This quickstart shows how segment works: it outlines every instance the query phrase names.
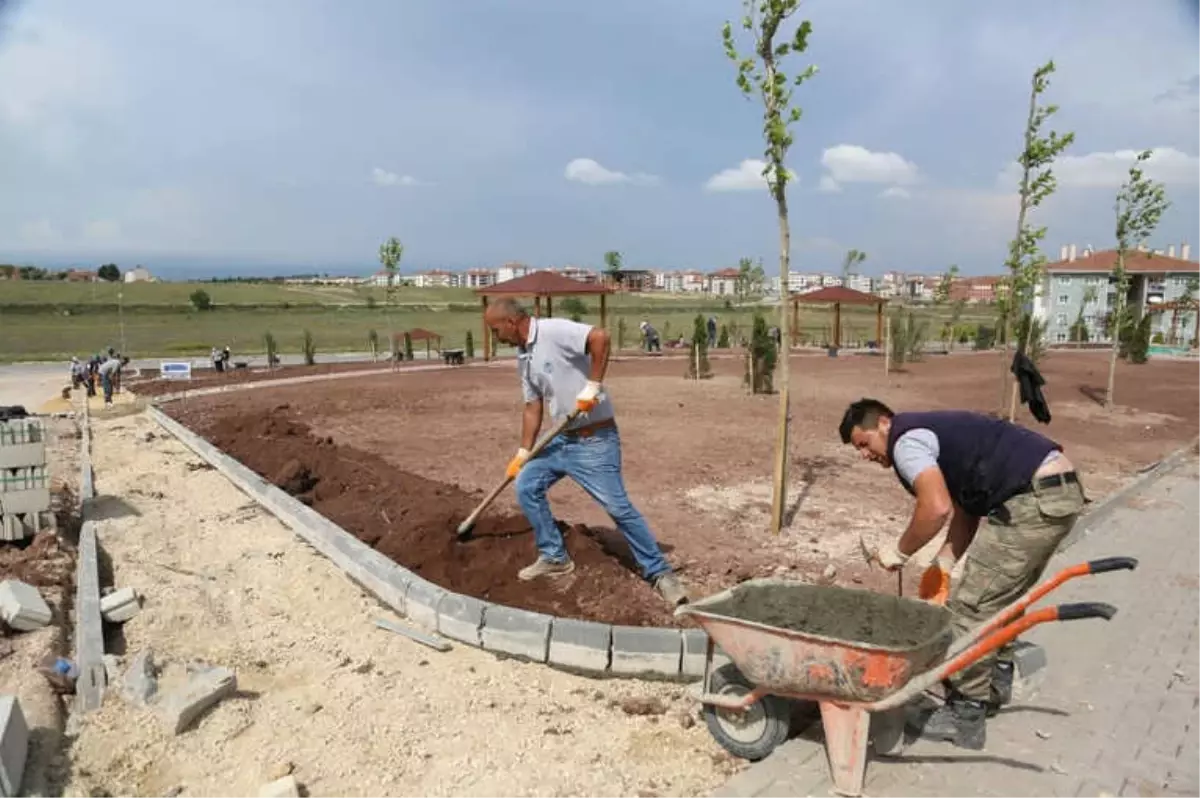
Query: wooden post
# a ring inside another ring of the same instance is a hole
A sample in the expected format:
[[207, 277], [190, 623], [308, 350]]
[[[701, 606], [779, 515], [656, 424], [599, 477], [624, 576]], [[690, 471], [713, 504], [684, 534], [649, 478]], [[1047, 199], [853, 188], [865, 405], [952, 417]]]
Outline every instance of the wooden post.
[[482, 331], [483, 357], [485, 363], [491, 359], [491, 331], [486, 321], [486, 314], [488, 307], [488, 298], [485, 294], [482, 298], [482, 310], [483, 314]]
[[876, 333], [875, 340], [879, 346], [882, 342], [884, 333], [883, 332], [883, 311], [884, 303], [880, 302], [877, 306]]
[[1019, 381], [1014, 378], [1011, 390], [1008, 419], [1011, 423], [1015, 420], [1015, 416], [1019, 401]]
[[600, 324], [601, 328], [607, 329], [607, 319], [606, 298], [606, 294], [602, 293], [599, 295], [600, 311]]
[[891, 320], [889, 314], [885, 328], [884, 339], [885, 365], [885, 382], [890, 373], [891, 341]]
[[541, 311], [541, 296], [534, 296], [534, 317], [540, 318], [542, 314]]
[[841, 302], [834, 302], [834, 319], [833, 342], [833, 347], [835, 350], [840, 349], [841, 343]]
[[431, 339], [427, 337], [426, 339], [427, 349], [427, 363], [431, 358]]
[[552, 297], [549, 295], [546, 296], [547, 317], [549, 318], [553, 317], [553, 310]]

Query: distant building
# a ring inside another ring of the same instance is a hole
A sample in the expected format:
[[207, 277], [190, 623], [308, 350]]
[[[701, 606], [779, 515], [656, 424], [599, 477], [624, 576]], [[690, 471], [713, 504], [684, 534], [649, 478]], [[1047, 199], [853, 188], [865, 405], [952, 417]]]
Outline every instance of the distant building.
[[530, 273], [530, 269], [523, 264], [515, 262], [507, 262], [497, 269], [495, 283], [502, 283], [525, 276]]
[[138, 266], [125, 272], [123, 278], [124, 283], [150, 282], [154, 279], [149, 270], [141, 266]]

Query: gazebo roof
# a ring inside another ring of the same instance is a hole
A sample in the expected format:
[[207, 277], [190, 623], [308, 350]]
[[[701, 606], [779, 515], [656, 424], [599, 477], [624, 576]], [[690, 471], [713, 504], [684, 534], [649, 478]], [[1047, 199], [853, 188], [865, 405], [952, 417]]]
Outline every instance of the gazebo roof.
[[476, 294], [484, 296], [560, 296], [606, 294], [612, 293], [611, 289], [601, 284], [587, 283], [563, 276], [550, 271], [536, 271], [523, 277], [507, 281], [483, 288], [476, 289]]
[[424, 340], [441, 340], [442, 336], [438, 333], [421, 328], [415, 328], [409, 331], [410, 338], [415, 341]]
[[831, 304], [836, 303], [843, 304], [874, 305], [886, 304], [886, 299], [871, 294], [840, 286], [830, 286], [808, 293], [792, 295], [792, 302]]

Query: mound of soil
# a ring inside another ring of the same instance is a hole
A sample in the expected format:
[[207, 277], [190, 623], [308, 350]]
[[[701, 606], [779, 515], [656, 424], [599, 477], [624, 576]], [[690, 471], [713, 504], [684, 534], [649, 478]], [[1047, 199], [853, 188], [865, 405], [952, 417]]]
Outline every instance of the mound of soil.
[[26, 543], [6, 543], [0, 547], [0, 581], [7, 579], [16, 579], [37, 587], [68, 587], [73, 583], [74, 565], [74, 554], [61, 546], [57, 536], [51, 530], [38, 533]]
[[285, 403], [268, 410], [213, 419], [188, 419], [186, 410], [171, 409], [213, 444], [382, 553], [427, 580], [454, 591], [493, 602], [559, 616], [635, 626], [675, 624], [672, 614], [652, 588], [632, 570], [628, 553], [605, 547], [597, 530], [559, 522], [569, 551], [576, 564], [575, 574], [561, 579], [520, 582], [516, 572], [537, 557], [531, 528], [523, 516], [488, 512], [477, 521], [471, 541], [459, 543], [455, 531], [483, 496], [397, 468], [380, 457], [315, 436]]

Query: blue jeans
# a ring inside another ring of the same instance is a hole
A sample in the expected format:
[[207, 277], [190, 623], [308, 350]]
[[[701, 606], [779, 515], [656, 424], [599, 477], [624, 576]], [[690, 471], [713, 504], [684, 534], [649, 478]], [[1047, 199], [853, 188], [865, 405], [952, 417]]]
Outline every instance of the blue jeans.
[[621, 449], [617, 427], [597, 429], [593, 435], [586, 437], [556, 436], [537, 457], [527, 462], [520, 471], [515, 486], [518, 502], [533, 528], [537, 547], [541, 556], [556, 563], [566, 561], [568, 556], [562, 536], [555, 523], [547, 497], [547, 491], [565, 476], [569, 476], [603, 507], [627, 541], [644, 578], [652, 580], [671, 570], [644, 518], [633, 505], [626, 492], [621, 473]]

